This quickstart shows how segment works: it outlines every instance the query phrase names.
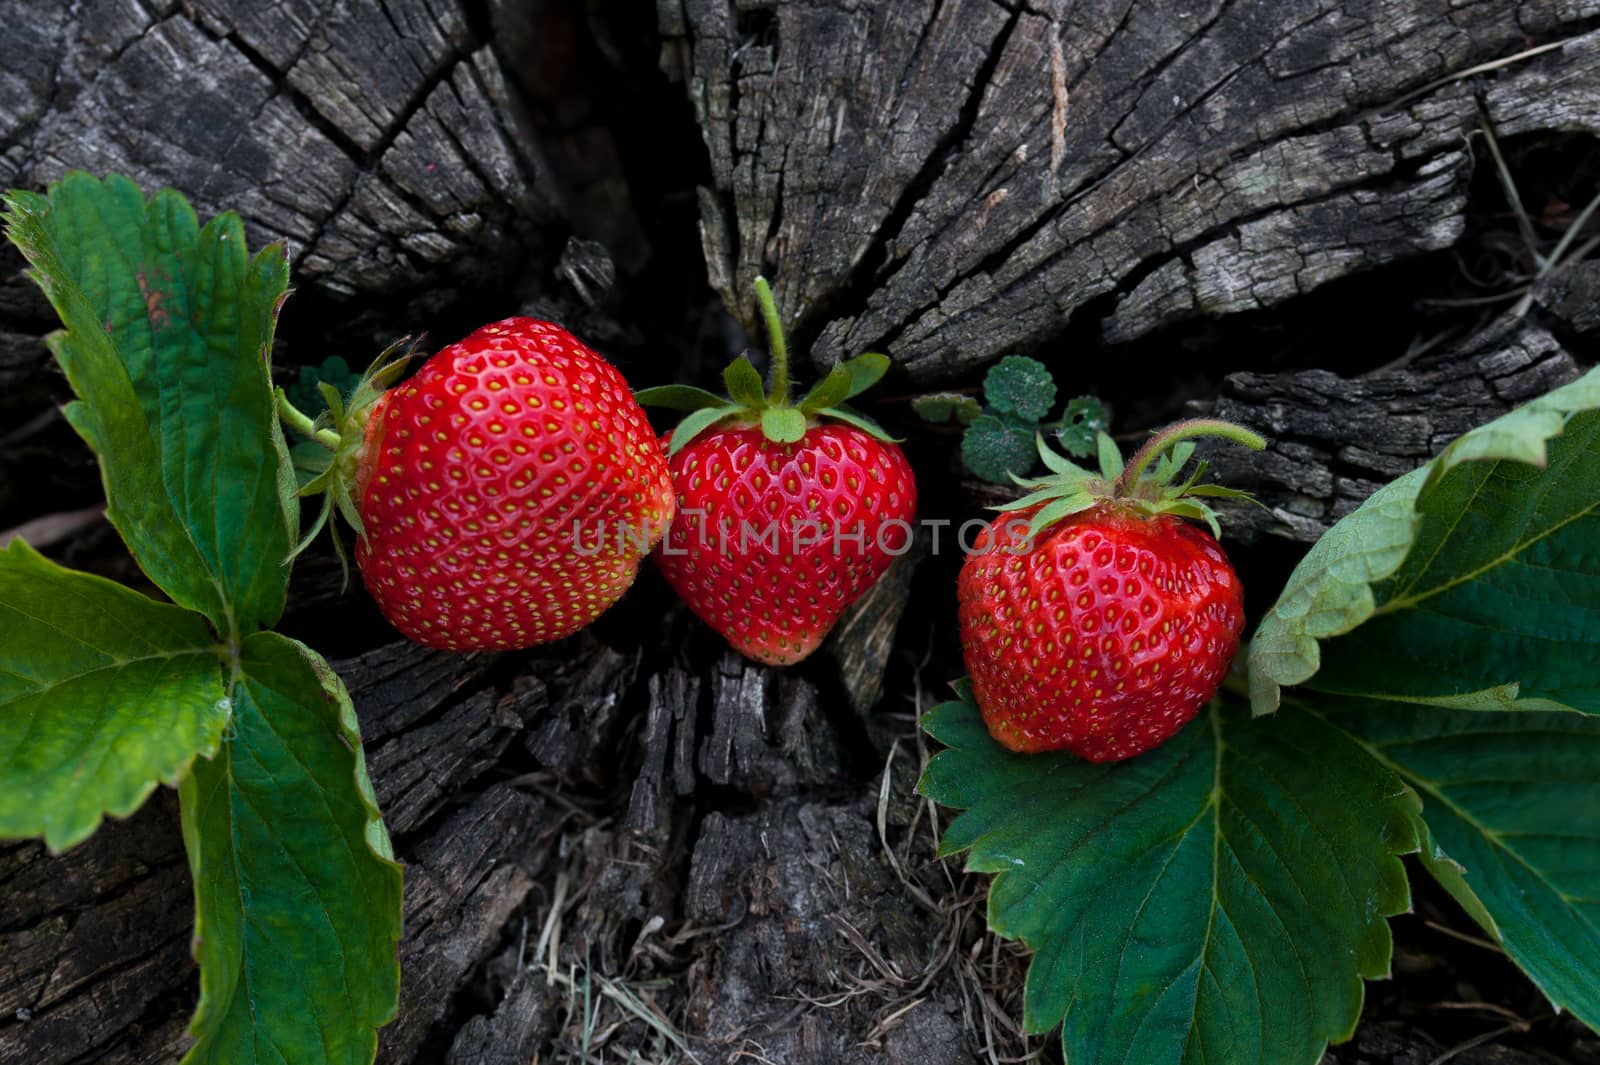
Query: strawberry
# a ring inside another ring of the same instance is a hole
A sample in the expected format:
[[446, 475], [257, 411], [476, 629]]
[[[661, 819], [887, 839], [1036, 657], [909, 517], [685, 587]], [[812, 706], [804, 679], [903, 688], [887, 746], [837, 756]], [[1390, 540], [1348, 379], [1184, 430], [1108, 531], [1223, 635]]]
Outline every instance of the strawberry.
[[333, 402], [335, 452], [329, 472], [307, 487], [323, 491], [360, 532], [356, 557], [365, 584], [386, 619], [408, 638], [429, 646], [453, 650], [525, 648], [561, 638], [585, 627], [620, 598], [672, 517], [674, 500], [664, 456], [643, 412], [616, 369], [560, 326], [516, 316], [483, 327], [437, 352], [406, 382], [382, 392], [387, 366], [368, 377], [348, 406]]
[[786, 346], [766, 282], [758, 277], [756, 287], [772, 342], [773, 388], [766, 394], [759, 374], [745, 357], [734, 361], [723, 376], [730, 399], [681, 385], [639, 392], [640, 401], [692, 411], [665, 439], [679, 511], [657, 555], [658, 568], [691, 610], [745, 656], [770, 665], [796, 664], [817, 648], [844, 611], [868, 589], [909, 544], [916, 503], [915, 479], [903, 452], [882, 430], [843, 403], [875, 383], [889, 368], [886, 356], [865, 354], [837, 366], [797, 405], [789, 400]]
[[[1265, 443], [1258, 435], [1223, 422], [1199, 420], [1178, 424], [1155, 436], [1125, 469], [1110, 439], [1101, 434], [1101, 476], [1097, 477], [1039, 445], [1053, 475], [1025, 483], [1035, 489], [979, 535], [958, 579], [960, 632], [974, 695], [992, 737], [1018, 753], [1067, 749], [1092, 762], [1117, 761], [1143, 753], [1170, 739], [1216, 694], [1238, 649], [1244, 618], [1242, 585], [1216, 538], [1216, 515], [1196, 497], [1243, 495], [1221, 486], [1196, 484], [1204, 464], [1180, 487], [1172, 483], [1193, 452], [1192, 435], [1220, 435], [1259, 449]], [[1205, 520], [1211, 532], [1183, 519]], [[1171, 447], [1151, 473], [1149, 464]]]

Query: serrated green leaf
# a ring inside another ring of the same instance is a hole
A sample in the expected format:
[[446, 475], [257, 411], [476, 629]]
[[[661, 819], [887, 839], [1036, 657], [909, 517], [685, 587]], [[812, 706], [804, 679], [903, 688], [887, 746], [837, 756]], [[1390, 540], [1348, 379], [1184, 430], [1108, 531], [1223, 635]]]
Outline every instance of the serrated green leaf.
[[1010, 484], [1012, 475], [1024, 476], [1033, 468], [1036, 457], [1034, 434], [1030, 428], [1009, 423], [993, 415], [983, 415], [972, 422], [964, 432], [961, 451], [963, 460], [969, 470], [984, 480], [1000, 484]]
[[1095, 396], [1081, 396], [1068, 401], [1061, 419], [1061, 425], [1056, 431], [1057, 440], [1070, 454], [1078, 458], [1086, 459], [1095, 455], [1098, 435], [1110, 429], [1110, 412], [1106, 405]]
[[175, 784], [197, 754], [214, 755], [230, 711], [221, 680], [221, 658], [205, 620], [197, 614], [152, 600], [111, 581], [56, 566], [19, 539], [0, 551], [0, 810], [0, 837], [41, 837], [54, 852], [71, 847], [90, 835], [105, 815], [127, 816], [161, 783]]
[[268, 626], [282, 613], [287, 582], [286, 558], [298, 525], [298, 505], [288, 483], [289, 460], [276, 417], [266, 358], [288, 274], [284, 249], [274, 244], [251, 259], [238, 216], [225, 213], [201, 228], [186, 200], [168, 189], [147, 200], [129, 180], [74, 173], [50, 188], [48, 198], [17, 192], [7, 197], [8, 234], [33, 265], [33, 273], [67, 326], [49, 344], [80, 398], [68, 411], [69, 420], [99, 454], [111, 518], [148, 576], [178, 604], [203, 612], [223, 635]]
[[767, 408], [761, 412], [761, 424], [764, 435], [770, 440], [777, 443], [796, 443], [804, 437], [807, 426], [807, 419], [803, 412], [794, 408]]
[[835, 365], [826, 377], [819, 381], [802, 400], [799, 406], [803, 412], [810, 413], [833, 406], [847, 399], [850, 393], [851, 381], [850, 371], [842, 365]]
[[1407, 698], [1455, 696], [1515, 684], [1533, 709], [1555, 704], [1600, 713], [1600, 661], [1591, 650], [1600, 639], [1600, 568], [1593, 545], [1600, 541], [1600, 465], [1593, 461], [1600, 435], [1600, 369], [1460, 438], [1431, 463], [1389, 484], [1329, 531], [1303, 560], [1251, 642], [1251, 697], [1258, 713], [1276, 707], [1280, 687], [1310, 681], [1331, 690]]
[[1362, 979], [1387, 975], [1392, 944], [1385, 917], [1407, 910], [1410, 898], [1400, 855], [1416, 848], [1415, 796], [1351, 738], [1307, 711], [1288, 707], [1274, 719], [1253, 721], [1241, 703], [1211, 708], [1166, 745], [1126, 762], [1095, 766], [1069, 754], [1013, 755], [990, 739], [976, 707], [958, 701], [934, 708], [923, 724], [948, 750], [935, 755], [919, 786], [924, 794], [963, 811], [946, 829], [940, 853], [969, 852], [968, 869], [998, 874], [990, 887], [990, 927], [1035, 949], [1025, 988], [1024, 1028], [1041, 1033], [1060, 1023], [1064, 1057], [1075, 1065], [1199, 1065], [1222, 1062], [1316, 1065], [1326, 1044], [1352, 1034], [1363, 1001]]
[[1427, 866], [1553, 1002], [1600, 1030], [1600, 787], [1595, 786], [1600, 762], [1600, 719], [1567, 712], [1454, 712], [1431, 706], [1317, 696], [1314, 703], [1330, 722], [1346, 729], [1423, 798], [1421, 814], [1436, 849], [1428, 854]]
[[981, 415], [981, 406], [973, 397], [959, 393], [933, 393], [916, 397], [912, 401], [912, 411], [925, 421], [936, 424], [945, 424], [953, 421], [966, 426]]
[[863, 353], [845, 361], [842, 365], [850, 373], [850, 386], [843, 399], [847, 400], [856, 397], [874, 385], [885, 376], [892, 364], [888, 356], [880, 353]]
[[190, 1027], [199, 1040], [184, 1059], [186, 1065], [370, 1065], [376, 1050], [376, 1029], [394, 1016], [398, 987], [401, 881], [366, 772], [355, 715], [343, 686], [322, 659], [301, 644], [274, 633], [257, 633], [244, 641], [234, 693], [235, 725], [214, 761], [197, 762], [180, 789], [183, 830], [196, 892], [195, 953], [201, 967], [201, 1000]]
[[759, 408], [766, 404], [765, 387], [760, 374], [746, 356], [740, 356], [728, 365], [724, 372], [724, 383], [730, 399], [744, 407]]
[[1056, 385], [1047, 368], [1035, 359], [1013, 355], [1002, 359], [987, 372], [984, 382], [984, 393], [987, 404], [995, 410], [1031, 422], [1038, 422], [1046, 416], [1055, 402]]
[[635, 399], [642, 405], [682, 411], [692, 411], [710, 407], [727, 406], [727, 399], [707, 390], [688, 385], [668, 385], [642, 389], [635, 393]]

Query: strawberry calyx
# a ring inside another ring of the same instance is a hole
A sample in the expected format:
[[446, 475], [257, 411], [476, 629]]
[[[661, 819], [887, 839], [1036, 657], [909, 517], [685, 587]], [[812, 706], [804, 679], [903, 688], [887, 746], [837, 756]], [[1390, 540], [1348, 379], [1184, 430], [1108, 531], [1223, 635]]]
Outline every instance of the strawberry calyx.
[[288, 556], [289, 561], [301, 554], [326, 527], [332, 532], [335, 549], [348, 580], [348, 565], [344, 547], [331, 517], [336, 510], [363, 540], [367, 537], [357, 501], [362, 461], [366, 450], [368, 425], [388, 390], [401, 375], [416, 349], [412, 338], [404, 338], [383, 351], [363, 374], [347, 398], [329, 381], [317, 384], [327, 408], [314, 418], [293, 406], [283, 388], [275, 390], [280, 422], [305, 440], [290, 450], [299, 486], [297, 494], [303, 498], [321, 497], [321, 504], [316, 519]]
[[667, 455], [673, 456], [697, 436], [713, 426], [725, 423], [760, 428], [765, 438], [780, 445], [801, 441], [807, 430], [825, 419], [845, 423], [885, 442], [897, 442], [868, 417], [848, 405], [848, 401], [877, 383], [892, 365], [886, 355], [875, 353], [863, 354], [837, 364], [797, 402], [792, 400], [787, 346], [782, 325], [767, 279], [758, 276], [753, 283], [770, 342], [771, 386], [766, 388], [759, 372], [745, 355], [738, 356], [723, 372], [726, 396], [688, 385], [671, 385], [640, 389], [634, 396], [642, 404], [688, 412], [671, 434]]
[[1030, 520], [1029, 536], [1035, 536], [1051, 524], [1097, 505], [1108, 504], [1139, 515], [1169, 514], [1206, 523], [1214, 536], [1221, 536], [1220, 522], [1206, 498], [1236, 499], [1261, 505], [1247, 493], [1217, 484], [1199, 483], [1207, 464], [1200, 460], [1181, 483], [1178, 478], [1195, 452], [1194, 437], [1220, 437], [1258, 451], [1266, 447], [1266, 439], [1251, 430], [1219, 419], [1191, 419], [1175, 423], [1156, 433], [1125, 463], [1117, 444], [1104, 432], [1098, 433], [1098, 472], [1086, 469], [1050, 448], [1040, 435], [1036, 437], [1039, 454], [1050, 473], [1043, 477], [1026, 479], [1013, 476], [1013, 481], [1031, 490], [1021, 498], [997, 509], [1004, 511], [1037, 509]]

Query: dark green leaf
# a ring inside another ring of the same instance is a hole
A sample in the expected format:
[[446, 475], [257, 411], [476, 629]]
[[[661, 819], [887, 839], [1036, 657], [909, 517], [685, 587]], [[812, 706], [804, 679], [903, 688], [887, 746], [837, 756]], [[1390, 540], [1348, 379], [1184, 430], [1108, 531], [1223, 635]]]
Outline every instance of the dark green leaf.
[[958, 393], [934, 393], [916, 397], [912, 402], [912, 410], [923, 420], [937, 424], [949, 423], [953, 420], [962, 425], [970, 425], [981, 413], [981, 406], [973, 397]]
[[770, 440], [777, 443], [796, 443], [804, 437], [807, 426], [807, 419], [803, 412], [794, 408], [767, 408], [761, 412], [761, 424], [764, 435]]
[[169, 190], [148, 201], [128, 180], [73, 174], [51, 188], [48, 198], [18, 192], [8, 197], [8, 229], [67, 328], [51, 338], [51, 347], [81, 400], [68, 410], [69, 420], [99, 454], [111, 519], [150, 578], [178, 603], [206, 614], [221, 633], [245, 632], [273, 623], [283, 610], [288, 571], [283, 566], [299, 522], [287, 452], [278, 431], [266, 360], [279, 303], [287, 287], [287, 264], [282, 246], [273, 245], [250, 259], [238, 217], [224, 213], [202, 229], [187, 202]]
[[183, 827], [196, 893], [195, 953], [201, 967], [201, 1000], [190, 1029], [198, 1038], [185, 1065], [369, 1065], [376, 1050], [376, 1029], [393, 1016], [398, 987], [401, 881], [365, 770], [356, 718], [342, 684], [321, 659], [302, 645], [273, 633], [257, 633], [244, 642], [234, 694], [235, 726], [214, 761], [196, 763], [180, 790]]
[[1438, 852], [1429, 855], [1429, 867], [1557, 1006], [1569, 1010], [1590, 1026], [1600, 1030], [1600, 786], [1600, 719], [1567, 712], [1465, 712], [1425, 705], [1319, 697], [1316, 703], [1330, 722], [1344, 727], [1422, 796], [1422, 814]]
[[864, 353], [845, 361], [842, 365], [850, 373], [850, 386], [843, 399], [854, 398], [873, 386], [886, 374], [892, 364], [888, 356], [878, 353]]
[[1036, 360], [1023, 356], [1012, 355], [1002, 359], [992, 367], [985, 376], [984, 393], [988, 405], [1001, 413], [1012, 414], [1025, 421], [1038, 422], [1044, 418], [1055, 403], [1056, 385], [1047, 368]]
[[1304, 559], [1251, 642], [1251, 694], [1259, 713], [1275, 707], [1280, 686], [1308, 681], [1328, 690], [1402, 698], [1450, 698], [1460, 706], [1502, 707], [1509, 691], [1526, 710], [1558, 706], [1600, 713], [1600, 658], [1592, 652], [1600, 637], [1600, 565], [1594, 545], [1600, 542], [1600, 475], [1600, 369], [1456, 440], [1432, 463], [1387, 485], [1325, 535]]
[[104, 815], [125, 816], [134, 811], [161, 781], [174, 785], [197, 754], [214, 755], [230, 713], [221, 678], [221, 658], [205, 620], [198, 614], [157, 602], [103, 578], [61, 568], [18, 540], [0, 551], [0, 837], [42, 837], [53, 851], [68, 849], [91, 834]]
[[704, 389], [685, 385], [668, 385], [644, 389], [635, 393], [636, 400], [642, 405], [682, 411], [690, 411], [717, 406], [725, 406], [728, 400]]
[[1056, 430], [1057, 439], [1070, 455], [1084, 459], [1094, 456], [1096, 452], [1098, 434], [1109, 431], [1110, 425], [1110, 413], [1105, 404], [1095, 396], [1081, 396], [1069, 401], [1062, 416], [1060, 428]]
[[834, 405], [848, 399], [851, 382], [850, 371], [842, 365], [835, 365], [828, 375], [816, 384], [800, 403], [800, 409], [808, 414]]
[[924, 721], [929, 733], [951, 748], [933, 758], [919, 786], [925, 795], [965, 811], [946, 828], [941, 853], [969, 852], [968, 869], [998, 874], [990, 887], [990, 927], [1035, 949], [1025, 988], [1024, 1027], [1034, 1033], [1061, 1024], [1064, 1057], [1075, 1065], [1165, 1065], [1245, 1062], [1316, 1065], [1326, 1044], [1352, 1034], [1363, 1002], [1362, 979], [1387, 975], [1392, 944], [1385, 916], [1406, 911], [1410, 898], [1400, 855], [1416, 848], [1415, 796], [1351, 738], [1307, 711], [1287, 708], [1275, 718], [1254, 721], [1242, 704], [1210, 709], [1163, 747], [1120, 764], [1094, 765], [1068, 754], [1016, 755], [991, 740], [975, 707], [956, 701], [936, 708]]
[[999, 484], [1010, 484], [1012, 475], [1024, 476], [1033, 468], [1036, 458], [1035, 436], [1032, 429], [1007, 422], [993, 415], [983, 415], [972, 422], [964, 432], [962, 443], [962, 458], [968, 469], [982, 479]]
[[741, 356], [730, 363], [724, 372], [724, 383], [729, 396], [734, 402], [753, 409], [762, 408], [766, 400], [764, 384], [760, 374], [746, 357]]

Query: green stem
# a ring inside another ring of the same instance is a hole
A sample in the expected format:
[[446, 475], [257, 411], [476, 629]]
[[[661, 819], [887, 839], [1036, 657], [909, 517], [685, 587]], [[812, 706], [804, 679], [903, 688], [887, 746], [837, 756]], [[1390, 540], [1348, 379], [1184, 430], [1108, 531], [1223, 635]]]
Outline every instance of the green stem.
[[772, 382], [770, 400], [774, 406], [787, 406], [789, 401], [788, 353], [781, 320], [767, 280], [761, 276], [757, 276], [754, 281], [758, 304], [769, 335], [772, 366]]
[[341, 440], [340, 434], [330, 429], [317, 429], [314, 420], [292, 405], [284, 390], [280, 388], [276, 391], [277, 405], [279, 416], [286, 426], [300, 434], [331, 450], [337, 450]]
[[1222, 437], [1257, 451], [1265, 448], [1266, 440], [1255, 432], [1219, 419], [1189, 419], [1172, 424], [1154, 435], [1145, 443], [1128, 463], [1116, 483], [1114, 494], [1118, 497], [1125, 497], [1131, 494], [1140, 477], [1156, 458], [1174, 444], [1186, 439], [1204, 436]]

